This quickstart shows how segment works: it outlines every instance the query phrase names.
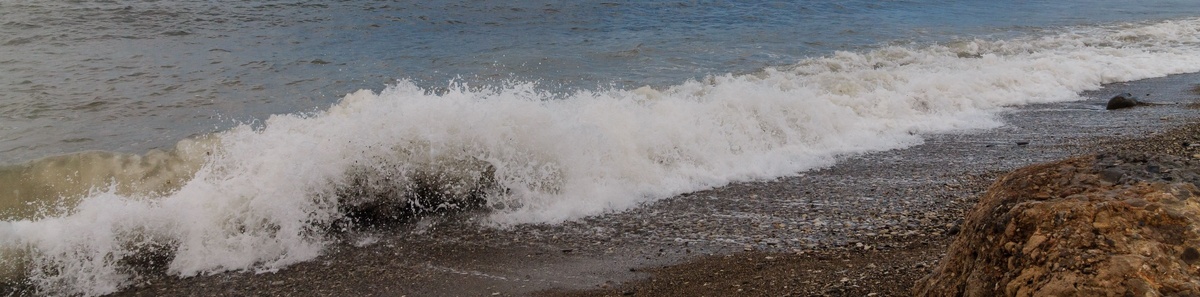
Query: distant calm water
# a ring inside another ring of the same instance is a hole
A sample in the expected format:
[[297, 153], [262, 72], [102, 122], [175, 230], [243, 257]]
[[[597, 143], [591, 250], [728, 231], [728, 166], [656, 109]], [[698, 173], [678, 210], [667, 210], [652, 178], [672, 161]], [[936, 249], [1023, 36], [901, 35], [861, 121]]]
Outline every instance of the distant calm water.
[[479, 1], [337, 1], [0, 1], [0, 295], [6, 284], [25, 283], [46, 294], [99, 295], [121, 290], [146, 269], [131, 266], [149, 259], [167, 259], [166, 272], [184, 276], [233, 270], [270, 270], [313, 259], [358, 219], [379, 220], [477, 207], [484, 225], [555, 223], [634, 208], [643, 203], [740, 181], [779, 177], [833, 164], [843, 157], [921, 144], [925, 135], [993, 128], [1004, 125], [996, 115], [1012, 105], [1080, 100], [1079, 92], [1111, 83], [1200, 71], [1200, 1], [836, 1], [742, 2], [715, 1], [587, 3]]
[[238, 122], [261, 120], [272, 114], [322, 110], [349, 92], [360, 89], [379, 90], [401, 78], [427, 88], [445, 87], [452, 80], [478, 86], [509, 80], [533, 81], [548, 90], [667, 86], [710, 75], [753, 72], [764, 67], [786, 65], [839, 50], [862, 51], [888, 44], [897, 45], [1021, 35], [1071, 26], [1140, 22], [1200, 16], [1200, 1], [1166, 1], [631, 1], [568, 3], [557, 1], [417, 1], [130, 1], [49, 1], [0, 1], [0, 164], [83, 150], [135, 152], [168, 147], [183, 137], [227, 128]]

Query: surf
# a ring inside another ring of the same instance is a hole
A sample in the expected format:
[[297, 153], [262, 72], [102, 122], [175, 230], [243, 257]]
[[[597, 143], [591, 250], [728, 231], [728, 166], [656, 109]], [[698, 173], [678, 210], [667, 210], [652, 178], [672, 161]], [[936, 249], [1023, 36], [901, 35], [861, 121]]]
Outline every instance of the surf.
[[907, 147], [922, 143], [922, 135], [988, 129], [1003, 125], [995, 115], [1011, 106], [1082, 99], [1077, 93], [1109, 83], [1200, 71], [1200, 19], [1068, 29], [1059, 33], [1000, 40], [975, 39], [913, 47], [886, 46], [863, 52], [842, 52], [741, 75], [724, 74], [661, 88], [613, 89], [553, 94], [528, 81], [495, 86], [471, 86], [453, 83], [438, 92], [401, 80], [379, 92], [364, 90], [349, 94], [328, 109], [314, 113], [274, 115], [259, 125], [243, 125], [197, 139], [183, 140], [172, 150], [141, 155], [89, 152], [38, 160], [1, 169], [6, 217], [0, 227], [0, 266], [14, 268], [2, 273], [9, 282], [27, 282], [47, 294], [101, 295], [129, 286], [149, 270], [187, 277], [226, 271], [271, 271], [317, 257], [340, 234], [361, 226], [404, 220], [416, 216], [476, 210], [485, 225], [499, 228], [526, 223], [554, 223], [633, 208], [643, 203], [739, 181], [778, 177], [831, 165], [846, 156]]

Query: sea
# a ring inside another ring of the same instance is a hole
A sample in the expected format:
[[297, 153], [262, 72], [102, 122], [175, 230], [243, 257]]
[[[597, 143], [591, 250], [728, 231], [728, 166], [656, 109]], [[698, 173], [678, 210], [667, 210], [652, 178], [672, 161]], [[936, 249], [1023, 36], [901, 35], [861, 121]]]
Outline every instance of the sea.
[[732, 183], [786, 176], [835, 164], [840, 158], [914, 146], [937, 133], [968, 133], [1005, 126], [998, 113], [1024, 105], [1082, 100], [1080, 93], [1114, 83], [1200, 71], [1200, 0], [948, 1], [944, 0], [800, 1], [347, 1], [0, 0], [0, 286], [26, 286], [46, 295], [102, 295], [126, 289], [150, 264], [182, 277], [231, 271], [267, 271], [314, 259], [347, 232], [432, 215], [460, 214], [481, 218], [480, 228], [559, 223], [632, 209], [649, 202]]

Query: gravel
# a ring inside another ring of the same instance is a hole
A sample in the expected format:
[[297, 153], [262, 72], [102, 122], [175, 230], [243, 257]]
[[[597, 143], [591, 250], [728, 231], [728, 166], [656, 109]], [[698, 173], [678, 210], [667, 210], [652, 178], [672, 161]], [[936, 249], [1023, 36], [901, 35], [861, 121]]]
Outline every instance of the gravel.
[[[183, 279], [162, 275], [148, 277], [117, 296], [260, 295], [518, 296], [523, 295], [564, 296], [676, 296], [745, 294], [770, 296], [829, 295], [878, 296], [908, 295], [908, 287], [937, 263], [966, 212], [994, 179], [1013, 169], [1035, 163], [1112, 150], [1146, 150], [1157, 147], [1188, 158], [1200, 152], [1197, 130], [1193, 88], [1200, 75], [1188, 74], [1114, 85], [1081, 94], [1087, 101], [1026, 106], [1002, 113], [1005, 126], [985, 131], [927, 136], [925, 143], [911, 148], [843, 158], [836, 166], [775, 179], [739, 183], [665, 199], [631, 210], [554, 225], [525, 225], [504, 229], [481, 227], [471, 215], [431, 217], [404, 226], [347, 235], [346, 243], [331, 249], [325, 256], [278, 271], [265, 273], [229, 273]], [[1104, 110], [1104, 102], [1115, 93], [1135, 93], [1145, 101], [1161, 104], [1111, 111]]]

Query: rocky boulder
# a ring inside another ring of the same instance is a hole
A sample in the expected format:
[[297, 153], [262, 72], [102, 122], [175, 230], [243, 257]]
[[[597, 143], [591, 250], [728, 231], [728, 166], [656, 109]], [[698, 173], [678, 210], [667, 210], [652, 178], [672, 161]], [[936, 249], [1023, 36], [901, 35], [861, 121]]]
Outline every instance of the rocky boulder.
[[1166, 156], [1107, 155], [1077, 158], [1015, 170], [992, 185], [975, 208], [968, 213], [961, 230], [941, 262], [931, 274], [917, 282], [912, 294], [921, 296], [1200, 296], [1200, 208], [1198, 162], [1182, 157]]

